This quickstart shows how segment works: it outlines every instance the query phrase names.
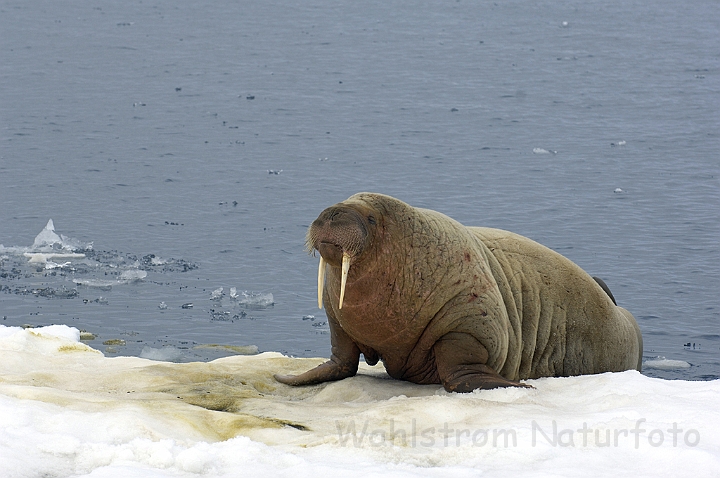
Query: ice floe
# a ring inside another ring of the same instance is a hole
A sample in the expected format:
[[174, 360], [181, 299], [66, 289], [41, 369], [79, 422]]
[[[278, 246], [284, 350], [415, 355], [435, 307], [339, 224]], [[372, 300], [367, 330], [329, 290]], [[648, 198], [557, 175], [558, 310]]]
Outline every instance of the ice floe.
[[146, 352], [153, 360], [134, 357], [108, 357], [80, 342], [77, 329], [61, 326], [25, 330], [0, 326], [0, 466], [5, 476], [179, 477], [286, 476], [294, 478], [324, 476], [515, 476], [639, 476], [713, 476], [720, 467], [720, 381], [670, 381], [646, 377], [634, 371], [567, 378], [548, 378], [529, 381], [535, 389], [502, 389], [452, 395], [436, 385], [421, 386], [390, 379], [381, 367], [362, 364], [357, 377], [298, 389], [274, 382], [273, 373], [296, 373], [320, 363], [323, 359], [294, 359], [275, 353], [229, 357], [206, 363], [169, 363], [173, 350]]

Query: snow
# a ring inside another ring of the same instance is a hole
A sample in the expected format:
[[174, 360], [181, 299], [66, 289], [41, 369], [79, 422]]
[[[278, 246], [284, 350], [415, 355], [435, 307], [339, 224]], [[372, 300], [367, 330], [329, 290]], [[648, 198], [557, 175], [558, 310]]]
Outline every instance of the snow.
[[489, 476], [596, 476], [714, 476], [720, 467], [720, 381], [672, 381], [650, 378], [633, 371], [567, 378], [548, 378], [529, 381], [535, 389], [503, 389], [451, 395], [438, 386], [420, 386], [389, 379], [381, 367], [362, 364], [359, 376], [338, 382], [296, 389], [274, 382], [272, 373], [296, 373], [320, 363], [323, 359], [293, 359], [277, 353], [229, 357], [206, 363], [170, 363], [134, 357], [108, 357], [80, 342], [77, 329], [58, 325], [35, 329], [0, 327], [0, 472], [7, 477], [57, 476], [134, 477], [327, 476]]

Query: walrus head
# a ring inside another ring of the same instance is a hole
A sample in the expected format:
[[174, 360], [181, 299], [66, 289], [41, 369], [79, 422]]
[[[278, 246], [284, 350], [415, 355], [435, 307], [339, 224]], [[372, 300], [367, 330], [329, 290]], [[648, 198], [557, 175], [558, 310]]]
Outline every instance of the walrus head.
[[318, 274], [318, 306], [322, 309], [322, 297], [325, 279], [325, 264], [342, 268], [339, 308], [342, 308], [347, 278], [350, 267], [368, 246], [371, 240], [371, 227], [375, 225], [375, 217], [371, 214], [363, 214], [356, 205], [345, 205], [341, 203], [324, 210], [311, 225], [306, 236], [306, 249], [312, 253], [317, 250], [321, 256]]

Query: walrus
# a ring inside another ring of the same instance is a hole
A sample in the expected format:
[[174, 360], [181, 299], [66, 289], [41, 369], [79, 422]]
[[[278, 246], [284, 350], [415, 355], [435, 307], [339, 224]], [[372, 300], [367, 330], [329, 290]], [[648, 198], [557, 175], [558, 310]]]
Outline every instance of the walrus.
[[476, 389], [528, 386], [521, 380], [640, 369], [643, 349], [641, 332], [634, 317], [617, 303], [603, 280], [594, 279], [569, 259], [530, 239], [508, 231], [482, 227], [467, 227], [441, 213], [411, 206], [390, 196], [372, 193], [360, 193], [324, 210], [309, 228], [306, 238], [307, 251], [320, 253], [318, 280], [318, 306], [325, 304], [331, 337], [331, 360], [299, 375], [275, 375], [276, 380], [287, 385], [308, 385], [355, 376], [361, 352], [370, 366], [382, 360], [389, 376], [419, 384], [441, 384], [448, 392], [469, 392]]

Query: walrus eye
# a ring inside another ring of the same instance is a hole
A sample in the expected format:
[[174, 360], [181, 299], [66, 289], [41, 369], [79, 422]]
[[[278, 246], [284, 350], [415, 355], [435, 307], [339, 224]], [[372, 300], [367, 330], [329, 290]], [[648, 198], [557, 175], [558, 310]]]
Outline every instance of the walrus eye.
[[376, 220], [374, 216], [372, 215], [371, 215], [367, 217], [368, 222], [372, 225], [376, 225]]

